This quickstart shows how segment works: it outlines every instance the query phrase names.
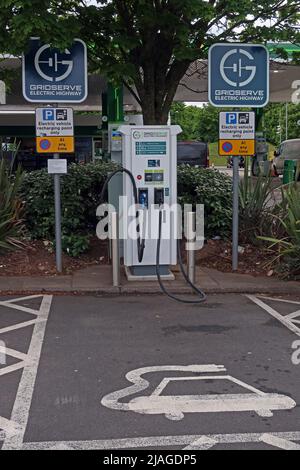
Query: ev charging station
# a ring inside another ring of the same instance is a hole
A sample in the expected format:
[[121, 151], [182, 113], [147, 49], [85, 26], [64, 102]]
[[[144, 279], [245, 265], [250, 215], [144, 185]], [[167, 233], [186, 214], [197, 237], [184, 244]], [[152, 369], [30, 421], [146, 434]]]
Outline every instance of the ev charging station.
[[133, 280], [157, 279], [156, 270], [157, 241], [159, 234], [159, 211], [162, 210], [163, 216], [160, 263], [159, 268], [161, 277], [165, 279], [174, 279], [169, 266], [177, 264], [177, 181], [177, 137], [182, 131], [179, 126], [133, 126], [123, 125], [118, 129], [123, 138], [123, 168], [131, 172], [136, 183], [139, 206], [143, 211], [143, 216], [140, 225], [141, 236], [145, 238], [145, 246], [143, 260], [139, 262], [136, 246], [136, 238], [128, 236], [130, 223], [136, 214], [132, 209], [135, 203], [130, 179], [124, 174], [123, 184], [125, 199], [125, 207], [123, 207], [123, 216], [124, 244], [124, 262], [128, 279]]

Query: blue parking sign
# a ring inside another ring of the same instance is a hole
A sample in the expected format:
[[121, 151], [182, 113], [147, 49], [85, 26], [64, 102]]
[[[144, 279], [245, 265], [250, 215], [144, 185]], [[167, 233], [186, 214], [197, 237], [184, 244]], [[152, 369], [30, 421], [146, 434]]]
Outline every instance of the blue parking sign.
[[[29, 52], [23, 56], [23, 95], [26, 100], [30, 102], [49, 103], [56, 103], [60, 102], [69, 103], [82, 103], [87, 97], [88, 92], [87, 77], [87, 49], [85, 43], [79, 39], [75, 39], [72, 46], [62, 51], [50, 47], [50, 45], [41, 43], [40, 39], [36, 38], [30, 40]], [[52, 120], [49, 116], [48, 120]]]
[[213, 106], [222, 107], [265, 107], [269, 100], [269, 53], [265, 46], [252, 44], [223, 43], [213, 45], [209, 51], [209, 101]]

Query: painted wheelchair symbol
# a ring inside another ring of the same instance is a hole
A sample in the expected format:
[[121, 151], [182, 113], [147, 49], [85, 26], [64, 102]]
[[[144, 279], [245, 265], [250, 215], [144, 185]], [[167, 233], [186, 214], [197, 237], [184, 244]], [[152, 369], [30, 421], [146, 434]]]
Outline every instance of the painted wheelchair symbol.
[[[141, 414], [157, 415], [161, 414], [170, 420], [178, 421], [183, 419], [186, 413], [244, 412], [249, 411], [255, 411], [259, 416], [268, 417], [274, 416], [272, 411], [279, 410], [289, 410], [295, 407], [296, 403], [292, 398], [280, 394], [263, 392], [229, 375], [207, 375], [226, 372], [225, 366], [218, 365], [191, 365], [187, 366], [168, 366], [146, 367], [127, 372], [126, 379], [134, 385], [109, 394], [102, 399], [101, 404], [108, 408], [116, 410], [130, 411]], [[229, 381], [245, 389], [249, 393], [229, 394], [184, 395], [161, 395], [169, 383], [179, 381], [200, 381], [202, 380], [208, 381], [212, 380]], [[143, 391], [151, 384], [141, 376], [154, 372], [187, 372], [205, 375], [165, 377], [154, 391], [148, 396], [143, 395], [134, 398], [125, 404], [119, 400]]]

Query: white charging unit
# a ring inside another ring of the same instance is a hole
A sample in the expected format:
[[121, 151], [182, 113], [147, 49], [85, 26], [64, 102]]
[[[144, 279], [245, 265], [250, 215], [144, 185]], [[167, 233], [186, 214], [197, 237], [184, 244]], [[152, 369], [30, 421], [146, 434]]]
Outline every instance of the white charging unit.
[[128, 175], [124, 174], [123, 187], [126, 198], [123, 207], [122, 221], [124, 244], [124, 261], [128, 277], [144, 279], [156, 278], [156, 264], [157, 242], [159, 231], [159, 207], [162, 206], [163, 212], [162, 237], [160, 255], [160, 274], [166, 278], [172, 279], [169, 267], [177, 264], [177, 240], [178, 236], [177, 223], [177, 137], [182, 131], [180, 126], [137, 126], [121, 125], [118, 130], [123, 135], [122, 144], [122, 166], [132, 173], [136, 183], [140, 207], [144, 208], [141, 227], [141, 234], [145, 239], [145, 248], [143, 260], [139, 262], [138, 258], [136, 237], [132, 236], [136, 223], [134, 207], [134, 201], [132, 184]]

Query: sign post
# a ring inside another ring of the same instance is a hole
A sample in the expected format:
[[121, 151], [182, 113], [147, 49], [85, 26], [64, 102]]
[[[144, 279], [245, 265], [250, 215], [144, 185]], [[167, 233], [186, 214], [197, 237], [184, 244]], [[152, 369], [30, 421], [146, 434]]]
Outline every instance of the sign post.
[[[60, 160], [60, 153], [74, 153], [74, 133], [73, 108], [48, 108], [36, 108], [36, 136], [37, 152], [43, 154], [53, 153], [53, 160]], [[56, 266], [58, 272], [62, 272], [63, 268], [62, 263], [62, 245], [61, 222], [61, 186], [60, 175], [66, 173], [66, 160], [62, 160], [56, 163], [52, 160], [48, 160], [48, 173], [54, 174], [54, 187], [55, 209], [55, 229], [56, 251]]]
[[255, 151], [255, 112], [220, 112], [219, 119], [219, 156], [233, 156], [233, 213], [232, 236], [232, 268], [234, 272], [238, 269], [238, 257], [239, 235], [239, 156], [245, 157], [254, 155]]
[[[248, 107], [259, 108], [266, 106], [269, 100], [269, 52], [265, 46], [257, 44], [224, 43], [211, 46], [209, 53], [209, 85], [208, 93], [210, 103], [216, 107], [244, 108]], [[233, 156], [233, 216], [232, 239], [232, 266], [234, 272], [238, 269], [239, 212], [239, 157], [253, 156], [255, 152], [255, 113], [239, 111], [235, 113], [220, 113], [219, 156]]]

